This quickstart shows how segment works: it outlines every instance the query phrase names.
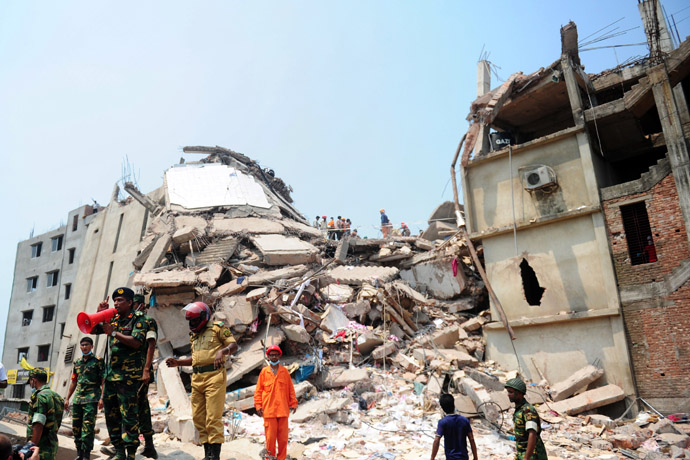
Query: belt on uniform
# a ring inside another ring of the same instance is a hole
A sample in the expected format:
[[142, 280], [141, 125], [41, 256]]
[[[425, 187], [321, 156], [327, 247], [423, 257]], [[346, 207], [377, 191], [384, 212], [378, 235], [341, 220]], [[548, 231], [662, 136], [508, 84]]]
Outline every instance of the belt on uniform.
[[193, 373], [203, 373], [210, 372], [216, 370], [217, 370], [214, 364], [208, 364], [210, 365], [200, 366], [194, 366], [193, 369]]

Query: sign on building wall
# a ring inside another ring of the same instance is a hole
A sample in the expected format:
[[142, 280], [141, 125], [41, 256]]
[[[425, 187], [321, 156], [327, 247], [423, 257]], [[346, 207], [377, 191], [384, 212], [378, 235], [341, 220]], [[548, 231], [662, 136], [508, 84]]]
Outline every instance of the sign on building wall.
[[[24, 384], [28, 383], [30, 370], [24, 369], [13, 369], [11, 370], [7, 370], [7, 382], [12, 385], [19, 384]], [[45, 370], [48, 375], [48, 382], [50, 382], [51, 373], [49, 368], [45, 368]]]

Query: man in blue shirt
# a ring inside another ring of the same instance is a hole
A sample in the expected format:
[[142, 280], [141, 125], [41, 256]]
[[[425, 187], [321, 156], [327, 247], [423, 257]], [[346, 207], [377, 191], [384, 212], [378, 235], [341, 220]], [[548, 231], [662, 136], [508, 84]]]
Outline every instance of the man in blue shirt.
[[468, 419], [458, 414], [454, 414], [455, 410], [454, 399], [452, 395], [448, 394], [442, 394], [439, 401], [446, 416], [439, 421], [434, 442], [432, 447], [431, 460], [434, 460], [438, 452], [441, 438], [444, 437], [444, 445], [446, 460], [469, 460], [467, 449], [467, 438], [469, 440], [473, 455], [473, 460], [478, 460], [477, 450], [473, 435], [472, 429]]

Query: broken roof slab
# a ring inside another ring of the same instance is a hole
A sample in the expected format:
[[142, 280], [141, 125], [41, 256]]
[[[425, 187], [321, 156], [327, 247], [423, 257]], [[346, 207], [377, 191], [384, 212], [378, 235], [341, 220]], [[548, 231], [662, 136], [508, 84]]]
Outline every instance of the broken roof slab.
[[254, 236], [251, 240], [258, 250], [262, 253], [265, 263], [269, 265], [292, 265], [313, 262], [316, 254], [319, 251], [311, 244], [294, 237], [287, 237], [283, 235], [273, 234], [261, 235]]
[[399, 269], [392, 267], [382, 267], [376, 266], [372, 267], [362, 266], [339, 266], [327, 272], [329, 276], [338, 282], [351, 285], [360, 285], [363, 283], [373, 283], [377, 280], [382, 283], [386, 283], [391, 281], [399, 274]]
[[263, 218], [248, 217], [246, 218], [214, 218], [212, 222], [212, 233], [217, 234], [236, 234], [240, 233], [253, 234], [271, 234], [283, 232], [285, 228], [281, 223]]

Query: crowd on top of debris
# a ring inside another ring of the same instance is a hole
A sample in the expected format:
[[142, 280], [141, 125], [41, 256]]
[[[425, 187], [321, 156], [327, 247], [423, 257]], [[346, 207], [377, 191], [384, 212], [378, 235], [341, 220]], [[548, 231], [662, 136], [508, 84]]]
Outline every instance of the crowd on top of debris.
[[[168, 368], [164, 358], [190, 354], [189, 328], [180, 309], [192, 301], [203, 301], [213, 309], [213, 319], [230, 327], [240, 349], [227, 361], [226, 440], [243, 443], [243, 452], [263, 446], [263, 423], [255, 413], [253, 394], [268, 346], [277, 345], [283, 350], [282, 364], [291, 372], [300, 406], [292, 417], [290, 455], [294, 458], [416, 459], [429, 454], [440, 412], [437, 399], [444, 391], [455, 395], [457, 411], [472, 418], [480, 455], [506, 459], [514, 456], [510, 404], [503, 384], [520, 370], [505, 371], [484, 358], [483, 326], [491, 320], [487, 290], [456, 222], [456, 205], [444, 202], [431, 215], [428, 229], [419, 236], [391, 236], [381, 239], [362, 239], [343, 234], [335, 241], [313, 226], [292, 205], [289, 186], [246, 156], [220, 147], [186, 147], [184, 151], [210, 154], [202, 162], [176, 166], [165, 173], [165, 194], [158, 203], [128, 187], [128, 191], [153, 214], [134, 262], [133, 288], [148, 295], [149, 313], [159, 324], [155, 390], [150, 395], [157, 434], [168, 445], [198, 442], [188, 395], [192, 367]], [[542, 416], [542, 435], [551, 458], [652, 458], [656, 455], [690, 456], [684, 425], [647, 417], [647, 425], [591, 415], [594, 409], [623, 400], [624, 394], [616, 385], [595, 386], [603, 371], [593, 363], [564, 382], [540, 382], [528, 385], [527, 400], [537, 405]]]

